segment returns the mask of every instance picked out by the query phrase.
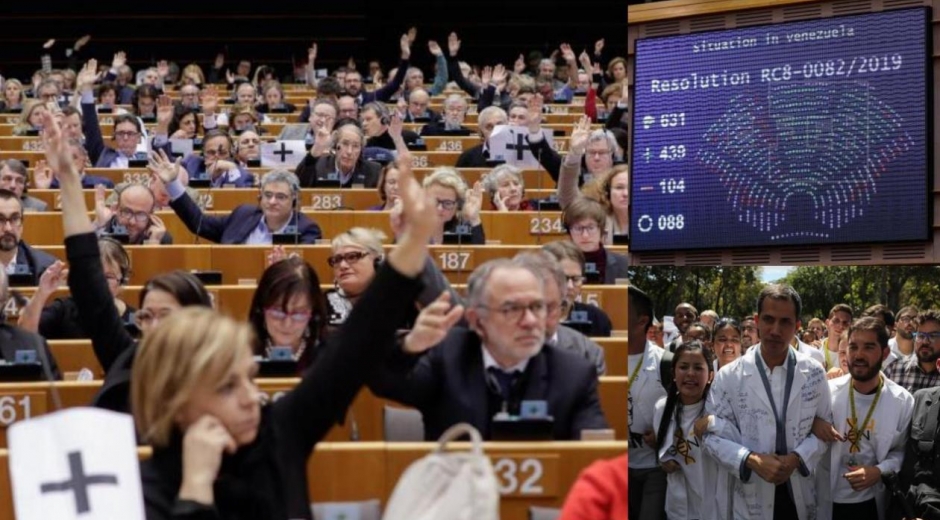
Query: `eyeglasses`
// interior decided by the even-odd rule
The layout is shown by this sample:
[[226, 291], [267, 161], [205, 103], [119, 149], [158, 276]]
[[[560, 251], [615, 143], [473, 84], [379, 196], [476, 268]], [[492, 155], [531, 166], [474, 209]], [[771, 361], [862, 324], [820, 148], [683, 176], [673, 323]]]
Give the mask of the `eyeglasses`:
[[26, 178], [16, 175], [10, 176], [4, 176], [0, 177], [0, 182], [13, 184], [14, 185], [21, 185], [25, 186], [26, 182]]
[[358, 251], [353, 251], [342, 254], [338, 254], [327, 258], [327, 262], [330, 267], [337, 267], [340, 263], [344, 261], [349, 265], [356, 263], [369, 254], [368, 252]]
[[23, 215], [15, 214], [9, 217], [0, 216], [0, 229], [4, 228], [8, 224], [12, 224], [12, 227], [17, 227], [21, 225], [23, 221]]
[[594, 156], [599, 157], [611, 154], [610, 150], [606, 149], [602, 150], [586, 150], [585, 154], [590, 156]]
[[136, 138], [140, 135], [139, 132], [133, 131], [119, 131], [114, 133], [115, 137], [123, 139]]
[[288, 194], [277, 192], [270, 192], [266, 191], [261, 193], [264, 200], [269, 200], [273, 198], [278, 202], [286, 202], [290, 199], [290, 195]]
[[453, 210], [457, 205], [457, 200], [452, 200], [436, 199], [437, 206], [438, 206], [445, 210]]
[[900, 323], [909, 323], [913, 321], [915, 317], [909, 316], [900, 316], [897, 321]]
[[565, 276], [567, 283], [571, 283], [577, 286], [581, 285], [586, 281], [586, 277], [582, 275], [567, 275]]
[[516, 322], [520, 321], [528, 310], [539, 319], [545, 317], [548, 311], [548, 307], [544, 301], [538, 300], [528, 304], [508, 303], [496, 308], [480, 305], [479, 308], [499, 313], [505, 319], [509, 321]]
[[925, 342], [933, 343], [940, 340], [940, 331], [936, 332], [927, 333], [923, 332], [916, 332], [912, 334], [915, 341], [927, 341]]
[[148, 212], [139, 211], [135, 212], [127, 208], [121, 208], [119, 211], [119, 217], [124, 220], [130, 220], [132, 219], [139, 223], [145, 223], [149, 221], [150, 215]]
[[274, 320], [281, 321], [289, 317], [293, 323], [307, 323], [313, 314], [309, 311], [304, 311], [288, 313], [276, 308], [268, 308], [264, 310], [266, 316]]
[[595, 224], [583, 225], [585, 226], [577, 225], [571, 227], [572, 232], [577, 235], [581, 235], [585, 234], [592, 235], [599, 231], [599, 227]]
[[231, 151], [226, 148], [220, 149], [208, 149], [204, 150], [203, 154], [205, 158], [225, 158], [229, 157]]

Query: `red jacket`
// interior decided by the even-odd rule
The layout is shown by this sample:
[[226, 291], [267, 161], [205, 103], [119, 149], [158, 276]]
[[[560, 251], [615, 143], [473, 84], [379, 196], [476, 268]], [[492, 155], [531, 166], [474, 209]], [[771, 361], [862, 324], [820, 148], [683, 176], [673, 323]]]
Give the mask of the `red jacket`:
[[627, 453], [613, 459], [596, 461], [581, 473], [571, 489], [565, 501], [559, 520], [628, 520]]

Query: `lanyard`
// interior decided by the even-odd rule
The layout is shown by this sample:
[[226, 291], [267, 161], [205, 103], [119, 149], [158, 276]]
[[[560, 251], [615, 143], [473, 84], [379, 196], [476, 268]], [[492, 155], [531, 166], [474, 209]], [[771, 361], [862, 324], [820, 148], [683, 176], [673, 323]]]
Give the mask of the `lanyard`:
[[631, 374], [628, 381], [628, 392], [638, 375], [639, 371], [645, 360], [645, 351], [639, 363], [636, 365]]
[[880, 399], [884, 383], [883, 377], [879, 374], [879, 383], [873, 400], [864, 420], [860, 426], [858, 424], [854, 397], [855, 391], [853, 386], [850, 381], [850, 395], [849, 397], [851, 416], [849, 420], [849, 431], [846, 438], [850, 442], [849, 453], [856, 453], [860, 451], [860, 445], [862, 433], [872, 417], [874, 411]]
[[759, 373], [770, 403], [774, 416], [776, 424], [776, 451], [777, 455], [785, 455], [788, 453], [786, 443], [786, 429], [785, 429], [787, 409], [793, 383], [796, 362], [795, 355], [792, 350], [788, 348], [787, 371], [786, 382], [783, 405], [782, 415], [778, 415], [772, 390], [764, 367], [764, 363], [762, 359], [759, 351], [755, 353], [756, 362]]
[[822, 344], [822, 347], [824, 351], [825, 357], [825, 367], [828, 371], [831, 367], [830, 355], [830, 351], [828, 347], [828, 342], [829, 338], [825, 338]]

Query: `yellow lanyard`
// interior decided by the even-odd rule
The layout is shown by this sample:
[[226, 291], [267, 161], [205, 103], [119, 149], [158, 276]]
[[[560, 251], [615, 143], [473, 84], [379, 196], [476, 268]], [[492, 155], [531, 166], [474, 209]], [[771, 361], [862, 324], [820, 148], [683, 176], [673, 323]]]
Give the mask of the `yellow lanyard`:
[[849, 398], [850, 402], [851, 418], [849, 418], [849, 431], [846, 438], [851, 442], [849, 450], [850, 453], [856, 453], [860, 451], [860, 445], [862, 433], [869, 422], [876, 407], [879, 401], [884, 382], [882, 377], [879, 373], [879, 383], [873, 401], [861, 426], [857, 425], [857, 418], [854, 395], [855, 391], [853, 386], [850, 380], [850, 394]]
[[635, 367], [632, 372], [631, 376], [629, 377], [628, 384], [628, 392], [638, 375], [640, 367], [642, 366], [645, 359], [645, 351], [640, 361]]
[[825, 367], [827, 371], [831, 368], [830, 353], [828, 346], [828, 338], [824, 338], [822, 346], [824, 351], [825, 357]]

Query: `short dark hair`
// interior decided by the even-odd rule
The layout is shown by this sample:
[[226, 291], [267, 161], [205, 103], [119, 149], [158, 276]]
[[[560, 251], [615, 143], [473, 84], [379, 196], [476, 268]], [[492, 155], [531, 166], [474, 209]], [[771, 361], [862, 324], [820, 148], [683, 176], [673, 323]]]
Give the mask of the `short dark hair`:
[[885, 323], [875, 316], [863, 316], [852, 323], [848, 330], [849, 337], [857, 331], [870, 331], [876, 334], [878, 342], [882, 349], [889, 348], [889, 335]]
[[212, 299], [200, 280], [190, 273], [179, 270], [175, 270], [168, 273], [161, 274], [149, 280], [144, 286], [140, 293], [139, 300], [139, 307], [142, 308], [146, 295], [153, 290], [163, 291], [173, 296], [182, 307], [196, 305], [212, 308]]
[[793, 302], [795, 309], [795, 316], [796, 320], [800, 320], [802, 305], [801, 299], [799, 295], [792, 286], [784, 284], [767, 284], [760, 293], [757, 299], [756, 311], [758, 315], [761, 313], [764, 300], [768, 298], [775, 300], [787, 300]]
[[914, 322], [919, 326], [923, 324], [928, 321], [932, 321], [940, 325], [940, 310], [932, 309], [928, 309], [920, 312]]
[[869, 307], [862, 312], [861, 317], [875, 317], [881, 319], [885, 326], [890, 327], [895, 326], [895, 317], [892, 311], [886, 306], [882, 304], [876, 304]]
[[635, 286], [631, 285], [628, 288], [629, 307], [633, 317], [638, 318], [644, 316], [649, 317], [645, 331], [648, 330], [653, 321], [653, 302], [651, 297]]
[[344, 86], [340, 84], [336, 78], [329, 76], [320, 80], [317, 85], [317, 95], [320, 97], [337, 97], [344, 92]]
[[138, 133], [142, 132], [140, 121], [135, 115], [127, 114], [121, 114], [114, 117], [113, 122], [113, 127], [116, 131], [118, 125], [124, 123], [130, 123], [134, 125]]
[[15, 200], [20, 206], [20, 211], [22, 214], [22, 202], [19, 196], [16, 195], [13, 191], [5, 189], [0, 188], [0, 201], [5, 200]]
[[850, 318], [854, 317], [854, 312], [851, 306], [847, 304], [843, 303], [839, 303], [832, 307], [828, 315], [828, 319], [838, 312], [845, 312], [849, 314]]

